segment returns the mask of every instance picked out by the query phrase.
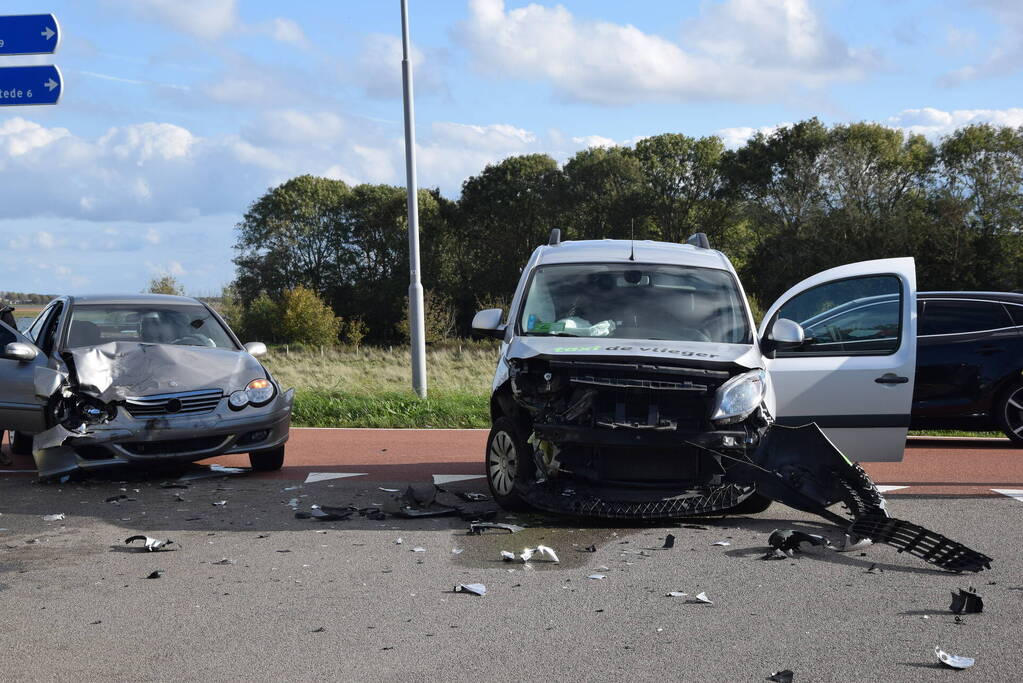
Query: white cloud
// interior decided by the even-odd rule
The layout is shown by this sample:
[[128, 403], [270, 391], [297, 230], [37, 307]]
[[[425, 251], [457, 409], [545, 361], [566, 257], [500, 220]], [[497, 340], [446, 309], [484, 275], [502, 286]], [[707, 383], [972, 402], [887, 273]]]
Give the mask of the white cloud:
[[[362, 48], [353, 67], [345, 66], [350, 72], [355, 83], [364, 89], [368, 96], [378, 99], [397, 99], [402, 97], [402, 80], [401, 65], [403, 53], [401, 40], [397, 37], [389, 34], [370, 34], [363, 39]], [[410, 59], [413, 71], [415, 95], [446, 93], [447, 89], [442, 72], [445, 59], [443, 51], [433, 50], [426, 54], [416, 46], [412, 45]]]
[[267, 35], [279, 42], [291, 44], [304, 48], [308, 48], [308, 41], [306, 36], [301, 28], [295, 21], [285, 18], [275, 18], [255, 25], [252, 29], [254, 33]]
[[953, 132], [959, 128], [973, 124], [987, 123], [998, 126], [1023, 127], [1023, 108], [1014, 108], [999, 110], [982, 109], [945, 111], [934, 108], [906, 109], [898, 114], [887, 119], [887, 125], [900, 128], [912, 133], [925, 135], [932, 140]]
[[780, 128], [792, 125], [790, 122], [780, 123], [780, 124], [755, 127], [742, 126], [725, 128], [717, 130], [714, 134], [721, 138], [726, 148], [731, 149], [736, 149], [744, 145], [750, 138], [759, 133], [769, 136]]
[[590, 135], [586, 136], [580, 136], [572, 137], [573, 142], [586, 148], [599, 147], [613, 147], [619, 144], [614, 139], [598, 135]]
[[119, 0], [113, 4], [127, 8], [141, 20], [164, 24], [174, 29], [194, 37], [206, 40], [213, 40], [238, 29], [240, 25], [236, 0]]
[[688, 28], [686, 46], [630, 26], [601, 21], [578, 20], [563, 6], [547, 7], [535, 4], [506, 11], [503, 0], [470, 0], [470, 17], [457, 31], [458, 38], [470, 51], [479, 70], [494, 76], [549, 81], [559, 95], [570, 99], [609, 105], [653, 100], [674, 101], [717, 99], [745, 100], [758, 96], [778, 97], [795, 88], [817, 88], [836, 81], [850, 81], [862, 77], [876, 61], [869, 53], [852, 49], [842, 39], [828, 30], [806, 0], [733, 0], [706, 6], [702, 15]]
[[[1017, 0], [973, 0], [972, 6], [986, 9], [990, 12], [1001, 31], [999, 36], [991, 41], [984, 59], [976, 63], [964, 65], [948, 72], [937, 80], [940, 85], [951, 87], [982, 78], [998, 76], [1018, 72], [1023, 66], [1023, 5]], [[965, 37], [969, 40], [970, 34], [951, 29], [949, 33], [949, 42], [954, 47], [958, 46], [952, 41]]]

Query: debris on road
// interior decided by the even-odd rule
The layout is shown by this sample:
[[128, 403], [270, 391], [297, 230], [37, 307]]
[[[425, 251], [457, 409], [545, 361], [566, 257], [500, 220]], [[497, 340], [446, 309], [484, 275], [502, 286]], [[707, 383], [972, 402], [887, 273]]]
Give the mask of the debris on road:
[[455, 547], [457, 548], [452, 548], [451, 553], [456, 555], [461, 554], [464, 552], [464, 548], [459, 548]]
[[882, 573], [885, 571], [876, 564], [877, 563], [872, 563], [868, 569], [867, 568], [867, 573], [878, 574]]
[[412, 551], [417, 553], [426, 552], [426, 549], [422, 547], [416, 546], [418, 547], [413, 548]]
[[905, 552], [950, 571], [971, 571], [976, 572], [991, 568], [992, 558], [933, 531], [907, 521], [887, 516], [886, 511], [864, 514], [855, 519], [850, 527], [850, 532], [858, 537], [869, 538], [875, 543], [881, 542], [896, 548], [900, 553]]
[[130, 498], [125, 494], [119, 494], [106, 498], [104, 502], [117, 504], [123, 500], [135, 500]]
[[701, 603], [708, 604], [714, 604], [708, 597], [705, 592], [700, 592], [695, 596], [695, 600]]
[[435, 484], [410, 484], [400, 495], [394, 496], [385, 505], [385, 511], [393, 515], [410, 518], [432, 517], [450, 515], [456, 512], [455, 507], [438, 504], [436, 500], [438, 489]]
[[845, 534], [843, 545], [839, 548], [833, 548], [839, 552], [850, 552], [864, 549], [874, 544], [870, 538], [856, 538], [856, 539], [848, 534]]
[[726, 547], [731, 545], [731, 543], [727, 541], [718, 541], [713, 543], [712, 545], [715, 546], [719, 546]]
[[679, 598], [683, 598], [688, 596], [688, 594], [684, 592], [674, 591], [666, 593], [666, 597]]
[[800, 552], [800, 544], [805, 543], [815, 546], [831, 547], [830, 541], [822, 536], [808, 533], [792, 529], [775, 529], [770, 535], [768, 540], [769, 546], [787, 553]]
[[169, 539], [165, 540], [161, 540], [143, 535], [134, 535], [124, 540], [127, 545], [139, 540], [144, 541], [144, 546], [138, 549], [142, 551], [154, 552], [166, 549], [166, 546], [175, 543], [174, 541]]
[[209, 564], [216, 565], [231, 565], [235, 564], [235, 561], [227, 558], [224, 558], [218, 561], [212, 562]]
[[793, 679], [793, 671], [785, 669], [785, 670], [777, 671], [770, 675], [766, 680], [778, 683], [792, 683]]
[[539, 545], [535, 548], [525, 548], [522, 552], [519, 557], [523, 563], [531, 561], [547, 561], [555, 563], [561, 562], [553, 549], [547, 546]]
[[226, 506], [227, 502], [226, 500], [222, 500], [220, 501], [212, 502], [212, 505], [215, 506], [221, 507]]
[[590, 579], [597, 580], [602, 580], [606, 578], [606, 574], [597, 573], [595, 573], [590, 575], [586, 578]]
[[60, 521], [65, 519], [65, 513], [58, 513], [56, 514], [45, 515], [41, 518], [45, 521]]
[[790, 559], [790, 556], [786, 553], [778, 548], [774, 548], [759, 559], [764, 560], [779, 560]]
[[502, 560], [506, 562], [512, 562], [516, 560], [516, 555], [512, 552], [502, 550], [500, 552]]
[[403, 539], [400, 537], [395, 540], [395, 544], [398, 545], [402, 545], [403, 543]]
[[675, 540], [675, 536], [671, 534], [667, 534], [665, 538], [664, 543], [662, 547], [664, 549], [669, 549], [674, 547]]
[[936, 645], [934, 651], [940, 663], [948, 668], [959, 669], [965, 669], [974, 665], [975, 659], [972, 658], [948, 654], [942, 650]]
[[594, 543], [582, 549], [582, 552], [594, 553], [598, 550], [597, 549]]
[[495, 529], [508, 531], [510, 533], [516, 533], [522, 531], [525, 527], [507, 523], [489, 522], [471, 522], [468, 535], [479, 535], [488, 529]]
[[145, 577], [147, 579], [156, 579], [160, 578], [163, 574], [163, 570], [155, 570]]
[[296, 512], [295, 517], [299, 519], [315, 519], [319, 521], [341, 521], [349, 519], [357, 510], [355, 507], [337, 507], [331, 506], [311, 505], [309, 513], [303, 512]]
[[457, 584], [454, 588], [454, 592], [459, 593], [467, 593], [479, 596], [483, 596], [486, 594], [487, 590], [485, 585], [480, 583], [473, 583], [469, 584]]
[[975, 588], [971, 587], [968, 590], [960, 589], [956, 592], [952, 592], [952, 601], [949, 608], [954, 614], [982, 613], [983, 609], [983, 600], [977, 593]]
[[484, 501], [489, 500], [489, 496], [481, 493], [475, 492], [462, 492], [457, 494], [459, 497], [468, 502], [480, 502]]

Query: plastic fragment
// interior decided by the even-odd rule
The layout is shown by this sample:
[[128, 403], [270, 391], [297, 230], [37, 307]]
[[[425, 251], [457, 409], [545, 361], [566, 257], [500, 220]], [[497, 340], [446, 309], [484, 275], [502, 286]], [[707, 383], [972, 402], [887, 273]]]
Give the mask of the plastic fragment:
[[230, 565], [235, 564], [235, 561], [227, 558], [224, 558], [215, 562], [211, 562], [212, 565]]
[[867, 568], [867, 573], [878, 574], [883, 573], [884, 570], [882, 568], [878, 567], [876, 563], [872, 563], [868, 569]]
[[163, 574], [163, 570], [155, 570], [145, 577], [147, 579], [156, 579], [160, 578]]
[[403, 543], [403, 539], [400, 537], [395, 540], [395, 544], [398, 545], [404, 544]]
[[484, 522], [471, 522], [468, 534], [473, 535], [477, 535], [482, 534], [485, 530], [490, 529], [504, 530], [510, 533], [516, 533], [523, 530], [525, 527], [512, 524], [493, 522]]
[[959, 669], [965, 669], [974, 665], [976, 659], [972, 658], [948, 654], [942, 650], [936, 645], [934, 651], [940, 663], [948, 668]]
[[175, 543], [174, 541], [169, 539], [165, 540], [161, 540], [143, 535], [134, 535], [125, 539], [125, 544], [129, 545], [136, 541], [142, 540], [145, 546], [139, 549], [144, 551], [153, 552], [166, 549], [166, 546]]
[[665, 538], [664, 543], [662, 547], [664, 549], [669, 549], [674, 547], [675, 540], [675, 536], [672, 534], [667, 534]]
[[960, 589], [956, 592], [952, 592], [952, 601], [949, 608], [954, 614], [982, 613], [983, 609], [983, 600], [977, 593], [975, 588], [971, 587], [968, 590]]
[[707, 604], [714, 604], [708, 597], [705, 592], [701, 592], [695, 596], [695, 600]]
[[583, 549], [583, 552], [594, 553], [597, 551], [595, 544], [591, 544]]
[[419, 553], [426, 552], [426, 549], [422, 547], [418, 546], [412, 549], [412, 552]]
[[45, 521], [59, 521], [65, 519], [65, 513], [59, 513], [53, 514], [43, 516], [42, 519]]
[[464, 548], [452, 548], [451, 553], [456, 555], [461, 554], [464, 552]]
[[539, 545], [535, 548], [525, 548], [522, 552], [519, 557], [522, 562], [527, 562], [531, 560], [536, 561], [547, 561], [555, 563], [561, 562], [553, 549], [547, 546]]
[[687, 593], [676, 591], [673, 591], [666, 593], [666, 597], [681, 598], [687, 597], [688, 595]]
[[510, 562], [515, 561], [516, 557], [514, 553], [507, 551], [502, 550], [500, 552], [502, 560], [506, 562]]
[[586, 578], [590, 579], [597, 580], [602, 580], [606, 578], [606, 574], [595, 573], [590, 575]]
[[226, 506], [227, 502], [226, 500], [222, 500], [220, 501], [212, 502], [212, 505], [215, 506], [221, 507]]
[[779, 549], [775, 548], [770, 551], [760, 558], [762, 560], [781, 560], [788, 559], [791, 557], [783, 551]]
[[831, 547], [830, 541], [822, 536], [808, 533], [792, 529], [775, 529], [769, 536], [768, 543], [771, 547], [786, 551], [800, 551], [800, 544], [804, 543], [808, 543], [814, 546], [818, 546]]
[[768, 681], [772, 681], [776, 683], [793, 683], [793, 671], [785, 669], [787, 670], [776, 671], [767, 678]]
[[712, 545], [715, 546], [721, 546], [726, 547], [731, 545], [731, 543], [727, 541], [718, 541], [713, 543]]
[[480, 583], [473, 583], [469, 584], [457, 584], [454, 588], [454, 592], [459, 593], [467, 593], [479, 596], [483, 596], [486, 594], [487, 590], [485, 585]]
[[874, 544], [870, 538], [862, 537], [853, 537], [848, 534], [845, 534], [843, 546], [839, 548], [835, 548], [836, 551], [841, 552], [849, 552], [861, 550]]

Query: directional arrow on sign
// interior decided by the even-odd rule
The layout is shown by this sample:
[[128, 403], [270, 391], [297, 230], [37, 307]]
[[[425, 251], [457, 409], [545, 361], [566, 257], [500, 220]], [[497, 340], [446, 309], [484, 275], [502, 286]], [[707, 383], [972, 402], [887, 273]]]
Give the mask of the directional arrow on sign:
[[59, 70], [55, 65], [37, 66], [0, 67], [0, 106], [15, 106], [57, 104], [62, 92], [62, 78]]
[[49, 54], [55, 52], [60, 42], [60, 31], [58, 22], [53, 14], [24, 15], [0, 16], [0, 55]]

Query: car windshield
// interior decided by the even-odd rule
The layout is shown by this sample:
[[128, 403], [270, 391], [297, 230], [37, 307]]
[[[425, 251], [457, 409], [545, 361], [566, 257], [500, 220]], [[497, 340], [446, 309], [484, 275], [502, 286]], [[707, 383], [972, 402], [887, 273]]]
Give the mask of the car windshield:
[[236, 346], [224, 326], [202, 305], [141, 304], [80, 304], [73, 307], [66, 348], [78, 348], [119, 341], [126, 341], [236, 349]]
[[627, 264], [574, 264], [542, 266], [535, 270], [521, 313], [520, 330], [527, 335], [624, 338], [731, 343], [750, 343], [750, 334], [744, 307], [737, 284], [729, 272], [715, 269], [670, 265]]

